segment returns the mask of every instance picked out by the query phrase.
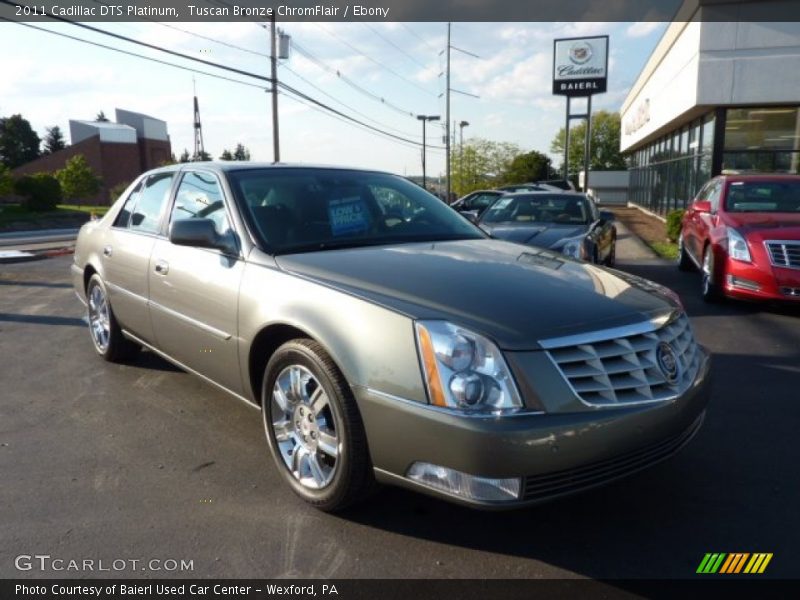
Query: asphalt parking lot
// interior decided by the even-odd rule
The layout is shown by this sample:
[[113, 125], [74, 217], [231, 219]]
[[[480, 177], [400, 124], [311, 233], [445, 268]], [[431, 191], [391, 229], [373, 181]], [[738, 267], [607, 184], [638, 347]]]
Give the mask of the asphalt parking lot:
[[[672, 265], [640, 259], [627, 261], [620, 267], [675, 288], [684, 300], [698, 339], [714, 353], [714, 392], [706, 423], [696, 439], [675, 458], [621, 482], [547, 505], [509, 513], [480, 513], [400, 490], [386, 488], [367, 505], [338, 516], [325, 515], [305, 506], [282, 484], [267, 452], [258, 412], [148, 353], [131, 365], [109, 365], [96, 358], [67, 276], [71, 256], [0, 267], [0, 550], [0, 577], [109, 576], [260, 577], [679, 578], [692, 577], [705, 552], [771, 552], [775, 555], [763, 577], [798, 577], [800, 522], [797, 518], [800, 411], [800, 310], [738, 304], [704, 305], [699, 298], [699, 276], [679, 273]], [[139, 571], [131, 569], [106, 574], [16, 570], [16, 556], [39, 553], [67, 559], [193, 560], [192, 572]]]

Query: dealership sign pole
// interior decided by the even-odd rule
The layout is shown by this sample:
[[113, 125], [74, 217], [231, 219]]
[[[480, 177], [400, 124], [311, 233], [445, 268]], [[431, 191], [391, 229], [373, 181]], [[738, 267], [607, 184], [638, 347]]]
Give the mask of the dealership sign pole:
[[[609, 39], [607, 35], [581, 38], [564, 38], [554, 40], [553, 71], [553, 95], [566, 95], [566, 118], [564, 150], [564, 178], [568, 179], [570, 130], [570, 121], [574, 119], [586, 119], [586, 128], [584, 144], [584, 175], [583, 192], [588, 190], [591, 124], [591, 107], [592, 95], [607, 92], [608, 46]], [[571, 114], [571, 101], [573, 97], [587, 97], [587, 109], [585, 114]]]

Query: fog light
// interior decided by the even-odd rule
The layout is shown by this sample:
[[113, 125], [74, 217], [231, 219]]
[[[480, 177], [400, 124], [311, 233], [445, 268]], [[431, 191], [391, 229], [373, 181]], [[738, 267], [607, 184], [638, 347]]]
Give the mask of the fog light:
[[736, 287], [744, 289], [751, 291], [760, 291], [760, 286], [757, 282], [728, 274], [727, 277], [727, 282], [730, 287]]
[[521, 483], [521, 478], [498, 479], [478, 477], [440, 466], [416, 461], [409, 469], [407, 476], [411, 479], [429, 487], [469, 500], [495, 502], [516, 500], [520, 497]]

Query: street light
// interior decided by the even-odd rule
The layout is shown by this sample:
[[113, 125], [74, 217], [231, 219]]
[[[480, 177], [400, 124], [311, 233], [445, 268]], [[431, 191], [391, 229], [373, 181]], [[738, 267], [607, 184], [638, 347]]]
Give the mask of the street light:
[[426, 123], [429, 121], [439, 121], [441, 116], [435, 115], [418, 115], [416, 118], [422, 122], [423, 134], [422, 162], [423, 178], [423, 188], [426, 189]]
[[[459, 160], [459, 183], [463, 186], [464, 175], [463, 160], [463, 128], [469, 126], [469, 122], [462, 120], [459, 124], [460, 139]], [[460, 191], [463, 192], [463, 189]]]

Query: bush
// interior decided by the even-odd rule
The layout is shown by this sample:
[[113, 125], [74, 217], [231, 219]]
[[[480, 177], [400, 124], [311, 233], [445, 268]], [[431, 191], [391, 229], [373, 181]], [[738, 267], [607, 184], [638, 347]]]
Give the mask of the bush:
[[683, 209], [677, 209], [669, 212], [666, 217], [666, 224], [667, 238], [672, 242], [677, 242], [680, 235], [682, 220], [685, 210]]
[[59, 181], [54, 177], [47, 173], [37, 173], [30, 176], [22, 176], [16, 179], [14, 183], [14, 190], [16, 194], [23, 197], [23, 206], [30, 211], [43, 211], [54, 210], [61, 201], [62, 197], [61, 187]]

